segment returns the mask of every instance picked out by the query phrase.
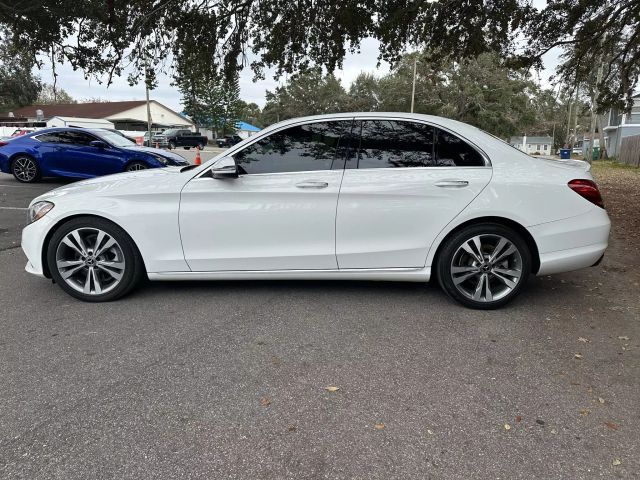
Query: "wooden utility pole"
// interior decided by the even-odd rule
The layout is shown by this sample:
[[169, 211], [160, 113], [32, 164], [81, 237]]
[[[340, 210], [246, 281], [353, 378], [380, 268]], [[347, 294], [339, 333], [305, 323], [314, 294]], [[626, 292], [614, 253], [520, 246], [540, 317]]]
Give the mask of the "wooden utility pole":
[[[147, 80], [147, 71], [145, 68], [145, 86], [146, 96], [147, 118], [147, 127], [149, 147], [153, 146], [152, 145], [152, 136], [151, 132], [152, 128], [152, 121], [150, 105], [149, 86]], [[144, 140], [143, 143], [144, 146]]]

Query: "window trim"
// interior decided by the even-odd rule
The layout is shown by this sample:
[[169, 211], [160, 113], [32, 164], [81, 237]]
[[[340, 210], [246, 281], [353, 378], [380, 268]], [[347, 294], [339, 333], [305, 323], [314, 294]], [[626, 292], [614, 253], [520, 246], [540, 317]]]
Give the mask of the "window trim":
[[[490, 158], [485, 151], [474, 142], [470, 140], [460, 133], [456, 132], [445, 126], [422, 119], [411, 118], [399, 115], [377, 116], [372, 115], [358, 116], [351, 115], [347, 116], [337, 116], [333, 117], [328, 115], [323, 118], [315, 118], [312, 120], [302, 120], [284, 125], [268, 132], [262, 135], [256, 135], [249, 137], [252, 141], [242, 146], [242, 149], [234, 149], [225, 153], [220, 159], [232, 156], [256, 142], [274, 133], [293, 127], [301, 125], [334, 121], [351, 121], [353, 126], [355, 121], [374, 120], [404, 121], [418, 123], [440, 129], [460, 138], [477, 151], [483, 158], [485, 166], [457, 166], [449, 167], [439, 166], [417, 167], [398, 167], [370, 169], [361, 169], [364, 170], [395, 170], [414, 169], [418, 168], [423, 169], [442, 169], [446, 168], [465, 169], [492, 168], [492, 164]], [[246, 175], [274, 175], [298, 173], [311, 173], [321, 171], [332, 171], [341, 169], [333, 169], [331, 170], [317, 170], [293, 172], [284, 172], [253, 174]], [[210, 177], [210, 168], [208, 168], [193, 176], [191, 180], [202, 178]]]

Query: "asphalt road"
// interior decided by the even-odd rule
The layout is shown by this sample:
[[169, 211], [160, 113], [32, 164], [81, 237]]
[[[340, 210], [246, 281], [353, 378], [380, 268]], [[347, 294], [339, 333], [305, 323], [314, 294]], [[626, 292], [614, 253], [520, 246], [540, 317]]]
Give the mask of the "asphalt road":
[[524, 479], [639, 478], [640, 466], [640, 330], [637, 269], [629, 268], [615, 239], [603, 265], [575, 273], [532, 279], [526, 293], [508, 307], [491, 313], [467, 310], [451, 302], [433, 285], [354, 282], [279, 282], [153, 283], [115, 303], [92, 305], [74, 300], [49, 282], [24, 273], [26, 259], [18, 246], [27, 204], [35, 195], [67, 182], [55, 181], [27, 187], [0, 173], [0, 479], [195, 478], [200, 479], [406, 479], [515, 478]]

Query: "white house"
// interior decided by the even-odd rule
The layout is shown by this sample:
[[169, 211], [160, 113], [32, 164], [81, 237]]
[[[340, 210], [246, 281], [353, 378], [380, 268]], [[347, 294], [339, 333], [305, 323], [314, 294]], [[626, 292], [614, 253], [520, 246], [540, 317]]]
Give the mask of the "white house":
[[525, 135], [521, 137], [515, 136], [510, 138], [509, 144], [528, 154], [532, 154], [536, 153], [542, 155], [551, 155], [553, 147], [553, 138], [549, 136], [533, 136], [529, 137]]

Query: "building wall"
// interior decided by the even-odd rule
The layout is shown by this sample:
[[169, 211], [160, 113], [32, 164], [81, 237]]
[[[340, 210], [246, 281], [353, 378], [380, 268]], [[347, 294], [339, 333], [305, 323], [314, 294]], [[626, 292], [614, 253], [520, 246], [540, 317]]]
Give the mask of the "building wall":
[[[154, 101], [150, 102], [152, 123], [157, 124], [164, 125], [168, 127], [174, 126], [188, 128], [193, 131], [195, 127], [193, 123], [169, 109]], [[116, 114], [105, 118], [117, 124], [119, 119], [122, 120], [130, 119], [146, 123], [147, 121], [147, 110], [146, 105], [142, 105]]]

